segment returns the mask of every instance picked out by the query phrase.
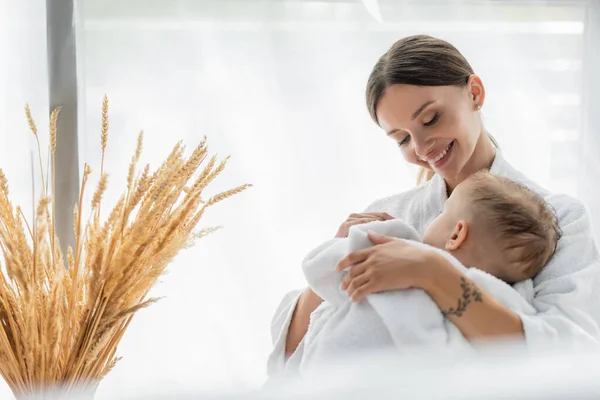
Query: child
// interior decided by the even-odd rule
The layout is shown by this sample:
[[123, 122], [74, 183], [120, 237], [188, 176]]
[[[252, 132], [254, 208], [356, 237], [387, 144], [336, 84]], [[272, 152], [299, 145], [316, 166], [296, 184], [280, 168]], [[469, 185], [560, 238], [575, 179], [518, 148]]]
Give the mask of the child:
[[543, 199], [528, 188], [508, 179], [494, 176], [483, 171], [473, 175], [457, 187], [445, 203], [443, 212], [428, 226], [423, 238], [423, 243], [448, 251], [465, 266], [474, 266], [508, 283], [514, 283], [532, 278], [538, 273], [549, 260], [555, 251], [560, 234], [557, 218], [553, 211]]
[[[483, 287], [499, 301], [520, 314], [532, 314], [536, 312], [526, 300], [533, 296], [530, 278], [540, 271], [554, 253], [560, 234], [556, 216], [544, 200], [525, 187], [507, 179], [481, 172], [472, 176], [457, 186], [445, 204], [443, 212], [427, 227], [421, 246], [433, 247], [467, 275], [473, 283], [465, 282], [465, 291], [477, 302], [477, 287]], [[311, 322], [304, 340], [304, 353], [300, 361], [291, 356], [288, 365], [302, 368], [354, 352], [392, 347], [400, 348], [412, 345], [435, 345], [468, 344], [457, 329], [451, 324], [424, 291], [413, 289], [374, 294], [357, 303], [349, 301], [347, 293], [340, 288], [344, 273], [335, 272], [336, 264], [349, 253], [372, 245], [366, 235], [370, 231], [407, 240], [418, 241], [417, 232], [397, 218], [390, 221], [379, 221], [352, 227], [347, 238], [338, 238], [328, 241], [309, 253], [302, 266], [310, 287], [326, 301], [311, 315]], [[523, 281], [520, 292], [507, 285]]]

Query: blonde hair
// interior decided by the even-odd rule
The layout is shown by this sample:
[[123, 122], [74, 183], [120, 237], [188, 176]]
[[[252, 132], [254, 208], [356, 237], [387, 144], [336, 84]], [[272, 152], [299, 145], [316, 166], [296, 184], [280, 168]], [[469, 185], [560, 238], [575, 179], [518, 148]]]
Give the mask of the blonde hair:
[[467, 181], [470, 185], [470, 209], [482, 222], [486, 226], [485, 231], [490, 234], [493, 241], [501, 246], [501, 259], [488, 260], [492, 263], [508, 264], [518, 267], [525, 279], [532, 278], [545, 266], [555, 252], [561, 232], [556, 214], [550, 205], [539, 195], [525, 186], [509, 179], [492, 175], [485, 169], [470, 176]]
[[[417, 185], [421, 184], [428, 181], [432, 179], [435, 174], [436, 173], [432, 170], [424, 167], [420, 167], [419, 170], [417, 178]], [[488, 136], [493, 145], [498, 149], [500, 148], [500, 147], [498, 143], [493, 136], [489, 133], [487, 133]]]

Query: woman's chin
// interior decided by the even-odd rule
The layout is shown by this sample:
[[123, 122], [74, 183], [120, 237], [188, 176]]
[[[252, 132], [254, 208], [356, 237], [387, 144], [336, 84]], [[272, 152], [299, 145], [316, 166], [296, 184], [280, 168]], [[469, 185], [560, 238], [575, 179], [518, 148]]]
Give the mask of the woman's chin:
[[450, 179], [451, 180], [457, 176], [457, 172], [455, 171], [454, 164], [453, 160], [447, 160], [451, 162], [445, 164], [440, 168], [436, 168], [428, 163], [420, 161], [416, 163], [419, 166], [438, 175], [442, 178], [446, 180]]
[[439, 175], [442, 178], [447, 181], [451, 181], [455, 179], [458, 174], [458, 173], [454, 167], [453, 169], [453, 165], [447, 165], [443, 168], [438, 169], [434, 169], [435, 173]]

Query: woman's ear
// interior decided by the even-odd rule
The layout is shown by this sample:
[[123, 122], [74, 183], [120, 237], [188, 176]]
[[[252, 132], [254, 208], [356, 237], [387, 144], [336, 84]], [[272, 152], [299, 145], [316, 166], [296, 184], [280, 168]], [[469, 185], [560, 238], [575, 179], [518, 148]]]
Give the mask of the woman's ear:
[[480, 108], [483, 107], [485, 100], [485, 89], [482, 81], [480, 77], [474, 74], [472, 74], [469, 78], [467, 86], [472, 100], [475, 108], [476, 105]]
[[468, 225], [466, 221], [460, 220], [456, 225], [445, 245], [445, 250], [449, 251], [453, 251], [457, 250], [465, 244], [468, 234]]

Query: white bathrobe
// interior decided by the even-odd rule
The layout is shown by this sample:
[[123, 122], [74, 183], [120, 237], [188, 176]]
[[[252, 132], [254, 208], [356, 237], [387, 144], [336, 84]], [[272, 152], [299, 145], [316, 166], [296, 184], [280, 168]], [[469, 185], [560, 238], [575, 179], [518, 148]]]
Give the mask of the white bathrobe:
[[291, 372], [304, 372], [331, 362], [370, 351], [396, 350], [404, 354], [414, 346], [451, 348], [455, 350], [470, 350], [470, 344], [450, 321], [444, 317], [435, 302], [421, 289], [396, 290], [370, 295], [358, 303], [351, 302], [346, 291], [341, 290], [340, 286], [343, 278], [349, 269], [341, 272], [336, 271], [336, 266], [347, 254], [373, 246], [368, 237], [368, 231], [408, 241], [414, 245], [438, 252], [479, 287], [491, 294], [495, 299], [513, 311], [526, 315], [535, 315], [536, 311], [530, 303], [534, 298], [533, 284], [530, 279], [518, 283], [515, 288], [490, 274], [475, 268], [467, 268], [449, 253], [421, 243], [417, 232], [400, 218], [388, 221], [377, 221], [351, 227], [348, 238], [335, 238], [327, 241], [308, 253], [302, 264], [304, 275], [309, 285], [324, 301], [317, 311], [311, 314], [309, 328], [303, 341], [303, 354], [301, 359], [296, 357], [285, 366]]
[[[528, 347], [532, 348], [556, 345], [587, 346], [598, 346], [600, 342], [600, 295], [595, 292], [600, 289], [600, 256], [593, 238], [587, 211], [581, 202], [569, 196], [550, 193], [513, 168], [502, 156], [499, 150], [490, 169], [493, 174], [506, 177], [525, 185], [542, 196], [556, 211], [563, 234], [553, 258], [534, 279], [535, 296], [532, 303], [537, 312], [534, 316], [518, 313], [522, 322]], [[436, 175], [431, 180], [409, 191], [378, 200], [370, 205], [364, 212], [386, 212], [409, 223], [422, 236], [429, 223], [442, 212], [444, 203], [447, 199], [445, 184], [442, 178]], [[286, 294], [275, 312], [271, 326], [273, 349], [267, 362], [267, 371], [270, 376], [276, 375], [286, 370], [286, 362], [294, 363], [294, 359], [302, 358], [304, 342], [300, 343], [293, 355], [287, 361], [284, 352], [288, 329], [301, 289]]]

